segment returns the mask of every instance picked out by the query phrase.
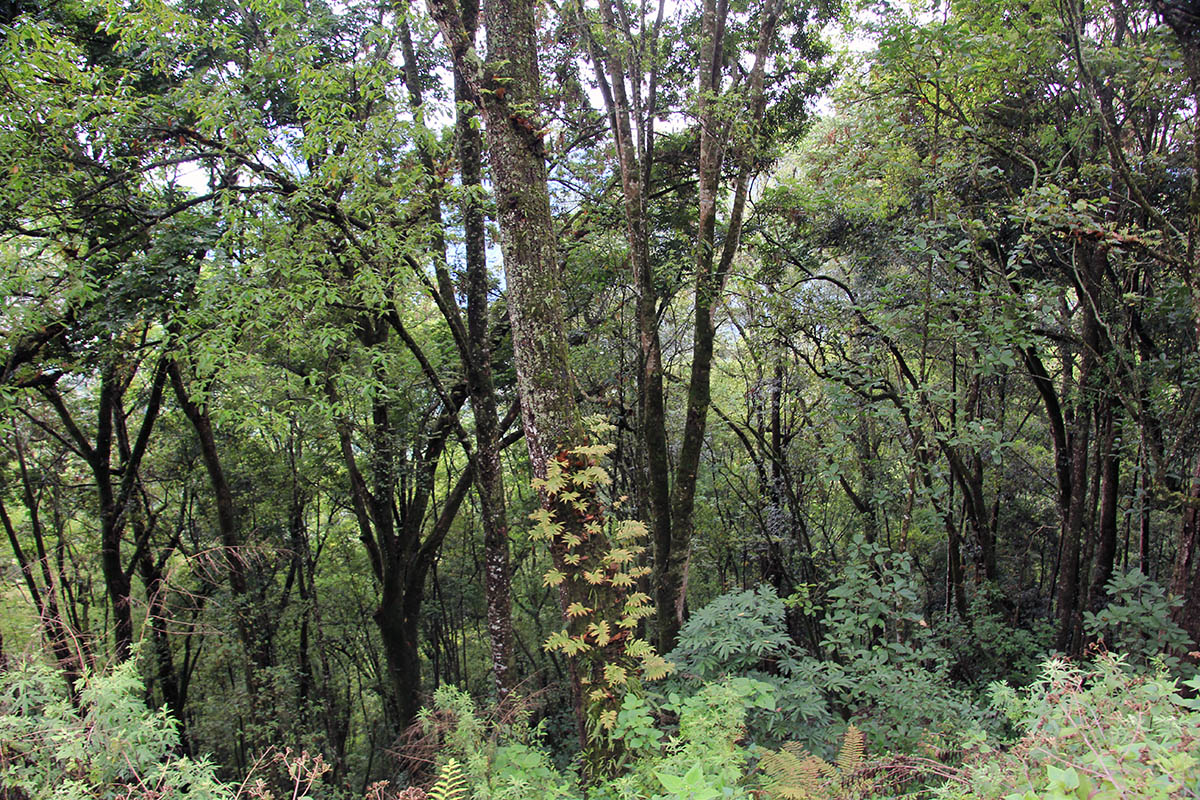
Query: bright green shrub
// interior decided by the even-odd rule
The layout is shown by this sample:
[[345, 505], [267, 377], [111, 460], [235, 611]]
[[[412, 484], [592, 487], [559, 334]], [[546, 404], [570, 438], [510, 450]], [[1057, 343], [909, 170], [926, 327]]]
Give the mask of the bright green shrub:
[[611, 735], [622, 740], [628, 752], [638, 757], [653, 756], [661, 750], [664, 734], [657, 725], [652, 706], [645, 697], [630, 692], [624, 696], [614, 729]]
[[540, 745], [538, 731], [529, 726], [526, 718], [520, 714], [511, 723], [487, 726], [479, 718], [473, 701], [465, 692], [445, 684], [435, 692], [432, 708], [422, 710], [422, 720], [427, 733], [442, 735], [439, 757], [445, 766], [451, 759], [462, 765], [473, 798], [477, 800], [527, 800], [531, 797], [546, 798], [573, 798], [574, 775], [561, 773], [554, 765], [547, 751]]
[[884, 753], [911, 753], [921, 751], [955, 749], [982, 736], [982, 715], [967, 694], [954, 686], [949, 675], [951, 656], [937, 641], [925, 620], [918, 614], [919, 593], [911, 556], [857, 539], [853, 553], [828, 595], [823, 616], [825, 660], [812, 666], [813, 680], [824, 690], [832, 705], [843, 709], [866, 734], [874, 750]]
[[[733, 678], [705, 686], [701, 691], [687, 698], [671, 698], [680, 720], [678, 735], [670, 740], [661, 759], [654, 760], [643, 766], [643, 770], [649, 768], [668, 793], [655, 798], [689, 797], [674, 786], [689, 786], [703, 774], [706, 787], [717, 792], [716, 797], [733, 798], [747, 796], [741, 784], [748, 756], [747, 750], [739, 744], [745, 731], [746, 712], [751, 709], [768, 710], [776, 707], [777, 698], [771, 685], [750, 678]], [[685, 781], [680, 784], [668, 778]]]
[[8, 790], [19, 790], [32, 799], [145, 798], [169, 797], [175, 800], [225, 800], [234, 796], [234, 791], [216, 779], [211, 764], [175, 755], [179, 740], [175, 722], [164, 710], [149, 710], [141, 699], [143, 690], [132, 660], [105, 674], [96, 674], [79, 681], [77, 709], [69, 700], [60, 672], [44, 664], [24, 662], [0, 674], [0, 785]]
[[[656, 708], [650, 700], [630, 693], [624, 698], [615, 730], [627, 739], [621, 775], [587, 786], [587, 800], [698, 800], [705, 798], [748, 800], [748, 790], [743, 786], [749, 751], [741, 745], [746, 709], [774, 707], [775, 699], [770, 685], [743, 677], [705, 686], [687, 697], [672, 696], [665, 708]], [[428, 732], [441, 734], [440, 758], [445, 765], [451, 758], [462, 765], [474, 800], [528, 800], [532, 798], [581, 798], [586, 794], [577, 774], [557, 770], [535, 731], [520, 719], [515, 723], [488, 726], [481, 722], [469, 697], [453, 687], [441, 687], [435, 694], [433, 708], [423, 713]], [[679, 717], [677, 734], [668, 737], [658, 726], [658, 718], [666, 711]]]
[[164, 709], [154, 710], [145, 706], [143, 686], [137, 674], [136, 660], [132, 659], [105, 673], [88, 674], [76, 684], [77, 704], [71, 704], [61, 672], [43, 663], [18, 663], [0, 674], [0, 795], [42, 800], [263, 800], [273, 797], [272, 789], [282, 789], [294, 800], [303, 800], [329, 767], [321, 756], [287, 750], [264, 752], [241, 784], [226, 784], [216, 778], [214, 766], [207, 760], [179, 756], [180, 739], [176, 722]]
[[677, 686], [736, 675], [754, 678], [774, 687], [777, 707], [749, 714], [747, 728], [752, 742], [774, 747], [791, 740], [830, 757], [846, 726], [833, 712], [853, 721], [867, 736], [875, 750], [885, 753], [954, 749], [982, 735], [982, 713], [965, 693], [953, 686], [948, 673], [952, 660], [917, 612], [919, 595], [910, 557], [858, 540], [854, 544], [854, 553], [825, 596], [823, 607], [811, 606], [811, 613], [822, 614], [824, 659], [816, 659], [791, 642], [785, 626], [785, 606], [770, 586], [724, 595], [693, 614], [681, 631], [678, 647], [667, 658], [676, 664], [677, 673], [667, 684]]
[[[1109, 800], [1124, 798], [1151, 800], [1196, 797], [1200, 792], [1200, 699], [1183, 697], [1175, 680], [1163, 674], [1133, 674], [1122, 659], [1106, 655], [1085, 668], [1057, 659], [1046, 664], [1042, 677], [1026, 690], [1019, 691], [1002, 684], [993, 684], [993, 701], [1024, 734], [1005, 752], [989, 750], [957, 780], [941, 788], [942, 798], [1004, 798], [1008, 800]], [[1188, 683], [1193, 695], [1200, 689], [1200, 680]]]
[[765, 663], [798, 655], [784, 625], [785, 605], [772, 586], [763, 584], [756, 589], [729, 593], [719, 597], [691, 615], [681, 629], [677, 648], [668, 656], [678, 671], [686, 670], [699, 677], [708, 677], [762, 670]]

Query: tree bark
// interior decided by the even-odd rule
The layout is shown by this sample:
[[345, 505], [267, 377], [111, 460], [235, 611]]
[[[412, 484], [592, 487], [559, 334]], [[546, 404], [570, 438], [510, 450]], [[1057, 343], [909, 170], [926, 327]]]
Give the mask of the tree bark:
[[[1200, 457], [1193, 464], [1190, 478], [1185, 485], [1181, 518], [1172, 573], [1171, 590], [1183, 601], [1174, 613], [1175, 620], [1187, 632], [1194, 642], [1200, 642]], [[1191, 302], [1193, 332], [1192, 353], [1200, 352], [1200, 135], [1193, 129], [1190, 184], [1186, 231], [1185, 278]], [[1183, 60], [1194, 102], [1200, 102], [1200, 12], [1194, 3], [1181, 0], [1153, 0], [1153, 6], [1173, 31], [1183, 52]]]
[[[569, 366], [555, 232], [550, 208], [544, 147], [536, 110], [541, 96], [537, 60], [535, 6], [531, 0], [492, 0], [483, 7], [489, 62], [479, 64], [455, 0], [429, 0], [430, 11], [438, 22], [460, 72], [484, 120], [496, 194], [523, 427], [535, 478], [545, 479], [552, 460], [571, 470], [581, 460], [571, 450], [590, 443], [576, 404], [576, 385]], [[609, 550], [603, 527], [597, 527], [595, 493], [581, 488], [577, 502], [565, 502], [546, 489], [540, 491], [543, 507], [561, 527], [549, 544], [556, 568], [567, 577], [559, 583], [559, 599], [569, 635], [579, 637], [582, 617], [566, 614], [572, 604], [609, 610], [603, 598], [596, 598], [597, 587], [583, 578], [583, 571], [596, 568], [599, 554]], [[613, 744], [601, 736], [590, 736], [588, 715], [597, 705], [582, 692], [585, 677], [593, 687], [603, 685], [605, 660], [601, 649], [569, 660], [577, 724], [588, 775], [620, 762], [611, 756]], [[570, 548], [580, 561], [567, 562]]]
[[[113, 613], [115, 658], [119, 661], [127, 661], [131, 654], [134, 633], [131, 604], [131, 568], [126, 570], [121, 553], [122, 536], [126, 522], [125, 511], [138, 479], [138, 472], [160, 409], [166, 374], [164, 359], [156, 366], [136, 440], [117, 470], [113, 469], [114, 420], [128, 385], [122, 383], [117, 364], [108, 363], [102, 368], [97, 413], [97, 427], [94, 446], [78, 427], [65, 403], [53, 385], [38, 387], [54, 408], [78, 451], [86, 461], [95, 480], [99, 503], [101, 558], [102, 572]], [[114, 473], [121, 474], [120, 482], [114, 486]]]
[[747, 83], [750, 130], [735, 152], [737, 173], [726, 234], [717, 260], [715, 235], [718, 188], [729, 132], [728, 121], [721, 119], [716, 95], [720, 94], [727, 4], [724, 0], [705, 0], [702, 17], [702, 41], [699, 76], [699, 126], [700, 130], [698, 231], [695, 250], [696, 278], [693, 324], [693, 353], [683, 434], [671, 492], [671, 544], [660, 574], [659, 597], [671, 598], [667, 617], [659, 604], [659, 648], [665, 653], [674, 647], [684, 615], [687, 556], [694, 527], [695, 490], [711, 398], [711, 375], [716, 336], [715, 318], [719, 300], [738, 248], [749, 180], [757, 152], [757, 133], [765, 112], [764, 86], [766, 63], [778, 21], [779, 9], [777, 0], [764, 1], [753, 65]]
[[[85, 666], [82, 651], [82, 637], [62, 616], [58, 602], [58, 590], [46, 549], [37, 500], [30, 481], [22, 445], [18, 438], [15, 449], [21, 474], [22, 496], [34, 540], [35, 552], [44, 585], [39, 588], [33, 564], [26, 554], [0, 494], [0, 523], [5, 531], [32, 600], [38, 611], [40, 627], [66, 680], [70, 699], [75, 703], [76, 697], [75, 685]], [[79, 648], [79, 653], [72, 652], [72, 645]]]
[[1093, 559], [1094, 563], [1087, 605], [1090, 611], [1097, 612], [1104, 606], [1107, 595], [1105, 587], [1114, 572], [1117, 549], [1120, 488], [1120, 455], [1116, 448], [1116, 422], [1114, 418], [1114, 401], [1110, 398], [1106, 401], [1101, 426], [1100, 452], [1101, 464], [1100, 511], [1096, 536], [1097, 540]]
[[716, 309], [739, 239], [747, 185], [757, 147], [757, 132], [764, 113], [763, 86], [766, 59], [778, 20], [777, 0], [765, 1], [754, 61], [747, 83], [749, 132], [736, 148], [736, 183], [727, 233], [717, 260], [716, 221], [722, 167], [730, 148], [732, 125], [718, 101], [722, 91], [726, 18], [730, 7], [725, 0], [708, 0], [703, 7], [698, 83], [700, 151], [698, 173], [699, 196], [693, 346], [686, 421], [674, 476], [669, 463], [661, 344], [649, 244], [647, 196], [654, 154], [654, 121], [657, 110], [657, 66], [649, 68], [647, 98], [640, 96], [642, 58], [654, 60], [663, 9], [639, 47], [623, 46], [632, 39], [624, 19], [618, 20], [612, 0], [603, 0], [599, 5], [604, 44], [584, 30], [616, 147], [630, 260], [634, 281], [639, 358], [638, 381], [638, 437], [644, 452], [641, 465], [645, 510], [653, 540], [658, 649], [664, 653], [673, 648], [684, 616], [687, 554], [694, 525], [695, 486], [709, 408]]
[[1073, 423], [1070, 438], [1070, 496], [1065, 512], [1059, 567], [1058, 628], [1055, 644], [1058, 649], [1074, 654], [1081, 647], [1081, 582], [1082, 578], [1081, 547], [1088, 528], [1088, 470], [1091, 451], [1090, 438], [1095, 409], [1093, 378], [1102, 336], [1098, 314], [1101, 300], [1100, 282], [1104, 273], [1106, 257], [1104, 251], [1093, 243], [1087, 242], [1079, 250], [1079, 309], [1081, 317], [1079, 360]]

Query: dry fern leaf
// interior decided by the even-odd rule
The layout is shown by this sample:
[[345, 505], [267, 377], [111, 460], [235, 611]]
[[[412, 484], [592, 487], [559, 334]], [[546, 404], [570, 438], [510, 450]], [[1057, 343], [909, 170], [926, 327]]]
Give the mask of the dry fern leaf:
[[836, 776], [836, 770], [832, 765], [810, 754], [797, 743], [789, 742], [784, 744], [780, 751], [769, 751], [760, 758], [759, 766], [767, 776], [765, 789], [770, 796], [784, 800], [809, 800], [821, 796], [830, 779]]
[[860, 770], [864, 764], [865, 746], [865, 737], [862, 731], [852, 724], [847, 728], [837, 762], [838, 771], [843, 780], [849, 780], [853, 774]]
[[759, 762], [759, 766], [766, 775], [765, 787], [769, 796], [783, 800], [807, 800], [809, 786], [803, 760], [787, 750], [771, 751], [763, 755]]

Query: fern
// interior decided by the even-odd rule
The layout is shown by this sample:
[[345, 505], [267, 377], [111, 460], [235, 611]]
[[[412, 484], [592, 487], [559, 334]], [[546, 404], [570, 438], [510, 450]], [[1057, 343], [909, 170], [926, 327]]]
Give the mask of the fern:
[[759, 760], [759, 767], [765, 774], [764, 787], [768, 796], [782, 800], [816, 800], [820, 798], [862, 795], [868, 786], [856, 778], [856, 773], [862, 770], [865, 760], [865, 735], [855, 726], [850, 724], [843, 738], [836, 765], [811, 754], [797, 742], [787, 742], [777, 751], [767, 751]]
[[844, 781], [862, 768], [864, 760], [864, 749], [865, 738], [863, 732], [852, 724], [847, 727], [837, 761], [837, 768]]
[[767, 776], [765, 783], [769, 794], [782, 800], [809, 800], [818, 796], [827, 784], [828, 780], [836, 774], [835, 768], [827, 762], [808, 753], [796, 743], [789, 742], [779, 751], [770, 751], [760, 758], [759, 766]]
[[427, 799], [432, 800], [465, 800], [468, 788], [462, 767], [456, 759], [449, 758], [439, 772], [438, 780], [427, 793]]

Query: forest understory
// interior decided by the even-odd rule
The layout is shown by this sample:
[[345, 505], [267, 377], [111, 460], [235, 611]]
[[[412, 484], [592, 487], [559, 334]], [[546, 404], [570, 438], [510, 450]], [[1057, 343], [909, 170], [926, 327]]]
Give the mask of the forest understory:
[[0, 0], [0, 798], [507, 800], [1117, 799], [1200, 798], [1200, 3], [1189, 0], [508, 0]]

